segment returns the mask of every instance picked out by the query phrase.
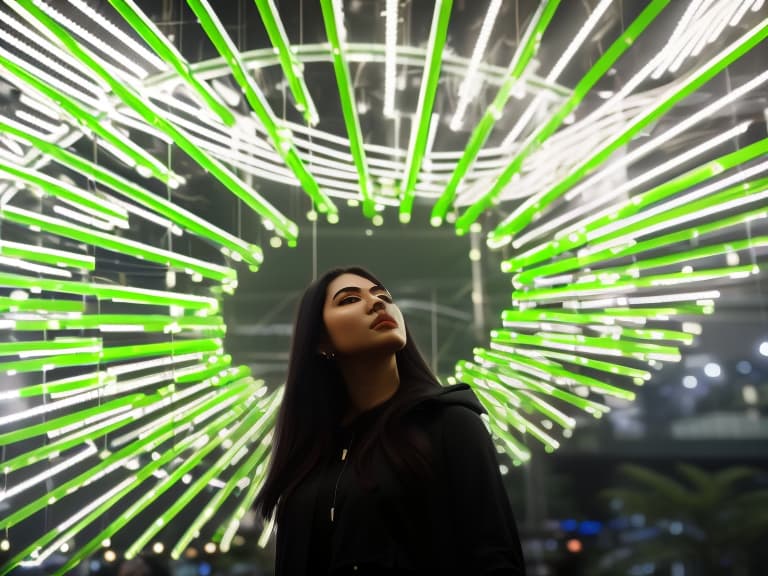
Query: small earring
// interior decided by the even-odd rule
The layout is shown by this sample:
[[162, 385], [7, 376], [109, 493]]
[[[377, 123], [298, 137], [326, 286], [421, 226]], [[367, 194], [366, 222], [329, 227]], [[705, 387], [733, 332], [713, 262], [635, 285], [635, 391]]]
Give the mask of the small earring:
[[333, 352], [321, 352], [320, 354], [323, 359], [329, 361], [335, 359], [335, 353]]

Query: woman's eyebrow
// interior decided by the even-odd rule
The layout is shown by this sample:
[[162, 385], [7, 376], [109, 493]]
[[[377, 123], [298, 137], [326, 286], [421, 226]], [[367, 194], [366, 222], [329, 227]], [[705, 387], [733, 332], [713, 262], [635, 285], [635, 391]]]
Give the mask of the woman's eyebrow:
[[344, 287], [340, 289], [333, 295], [332, 300], [335, 300], [338, 295], [344, 292], [354, 292], [359, 293], [362, 291], [359, 287], [353, 286], [347, 286], [349, 287]]
[[[361, 293], [362, 289], [356, 286], [348, 286], [340, 289], [333, 295], [332, 300], [335, 300], [338, 295], [344, 292], [350, 292]], [[374, 285], [368, 290], [372, 293], [381, 291], [389, 293], [385, 287], [381, 285]]]

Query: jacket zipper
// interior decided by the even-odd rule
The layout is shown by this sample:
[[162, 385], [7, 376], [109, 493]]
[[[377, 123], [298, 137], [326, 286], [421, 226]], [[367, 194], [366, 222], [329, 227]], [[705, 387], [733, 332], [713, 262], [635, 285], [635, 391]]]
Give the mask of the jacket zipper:
[[342, 449], [340, 461], [343, 463], [340, 471], [337, 477], [334, 489], [332, 503], [330, 510], [330, 520], [333, 524], [335, 520], [335, 512], [337, 496], [340, 481], [347, 465], [349, 450], [351, 449], [354, 438], [354, 436], [350, 439], [348, 447]]

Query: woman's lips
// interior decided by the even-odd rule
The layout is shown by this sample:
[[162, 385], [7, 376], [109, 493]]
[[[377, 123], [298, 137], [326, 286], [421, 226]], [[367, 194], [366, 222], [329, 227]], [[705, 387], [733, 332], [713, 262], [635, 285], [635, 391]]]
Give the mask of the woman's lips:
[[370, 325], [370, 329], [375, 329], [381, 326], [387, 326], [391, 328], [395, 328], [398, 326], [396, 322], [392, 317], [387, 314], [379, 314]]

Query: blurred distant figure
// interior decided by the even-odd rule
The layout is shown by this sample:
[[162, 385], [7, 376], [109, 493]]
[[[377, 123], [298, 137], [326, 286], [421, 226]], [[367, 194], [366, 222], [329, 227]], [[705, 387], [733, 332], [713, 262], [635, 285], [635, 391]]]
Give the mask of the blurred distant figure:
[[121, 565], [118, 572], [118, 576], [171, 576], [171, 572], [163, 562], [156, 558], [139, 556], [135, 558], [124, 561]]

